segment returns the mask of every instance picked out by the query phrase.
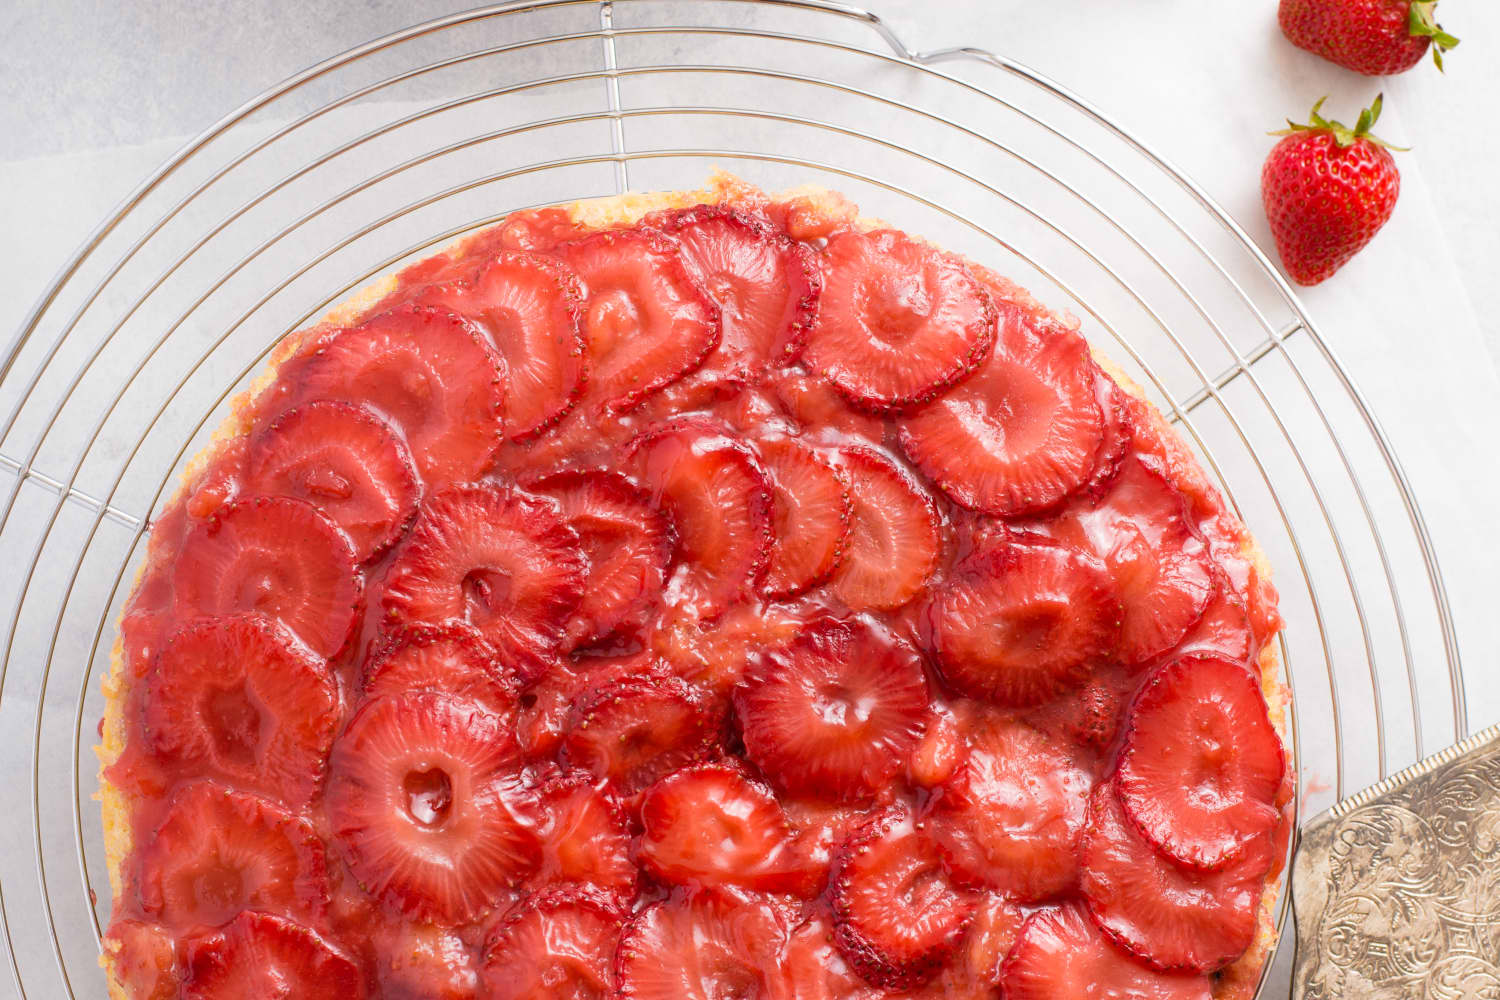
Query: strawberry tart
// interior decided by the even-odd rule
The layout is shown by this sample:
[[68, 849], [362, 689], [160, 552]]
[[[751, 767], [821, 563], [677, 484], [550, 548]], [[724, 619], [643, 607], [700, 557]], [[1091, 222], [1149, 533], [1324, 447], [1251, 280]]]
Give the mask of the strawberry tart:
[[1249, 997], [1268, 953], [1294, 783], [1281, 737], [1286, 703], [1271, 642], [1281, 623], [1261, 551], [1160, 415], [1077, 331], [1002, 276], [876, 221], [822, 188], [768, 195], [724, 174], [699, 191], [632, 195], [520, 213], [388, 278], [282, 342], [160, 514], [120, 626], [102, 731], [101, 799], [114, 905], [103, 956], [112, 997], [135, 1000], [630, 998], [634, 1000], [819, 1000], [963, 997], [1167, 1000]]

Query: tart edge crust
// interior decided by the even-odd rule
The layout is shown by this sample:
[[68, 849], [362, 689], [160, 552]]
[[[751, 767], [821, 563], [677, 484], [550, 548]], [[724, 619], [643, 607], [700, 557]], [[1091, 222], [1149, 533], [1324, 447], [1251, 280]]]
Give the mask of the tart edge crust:
[[[231, 411], [212, 434], [209, 443], [189, 459], [178, 476], [178, 487], [160, 509], [183, 501], [198, 478], [232, 442], [249, 434], [254, 403], [273, 384], [280, 367], [309, 333], [328, 325], [350, 325], [397, 288], [399, 269], [383, 275], [332, 308], [319, 322], [284, 336], [251, 384], [231, 400]], [[123, 865], [132, 848], [129, 800], [124, 790], [108, 781], [107, 769], [118, 760], [126, 745], [126, 706], [129, 680], [123, 654], [123, 639], [118, 628], [111, 650], [111, 669], [101, 685], [106, 704], [100, 742], [94, 749], [100, 761], [98, 798], [112, 901], [121, 894]], [[559, 204], [576, 225], [592, 230], [629, 226], [654, 211], [764, 197], [759, 189], [717, 168], [701, 190], [636, 192]], [[1249, 1000], [1253, 997], [1265, 962], [1280, 932], [1275, 923], [1276, 900], [1285, 872], [1278, 864], [1265, 882], [1255, 940], [1241, 957], [1218, 973], [1213, 986], [1214, 1000]], [[1181, 478], [1180, 468], [1199, 469], [1198, 459], [1133, 379], [1091, 344], [1092, 357], [1123, 389], [1146, 404], [1159, 439], [1174, 459], [1173, 478]], [[773, 201], [795, 200], [808, 215], [846, 222], [865, 230], [885, 227], [883, 220], [859, 215], [854, 204], [834, 190], [807, 184], [771, 195]], [[1297, 763], [1287, 739], [1291, 691], [1280, 679], [1280, 659], [1275, 642], [1268, 642], [1259, 654], [1261, 685], [1271, 720], [1288, 754], [1294, 777]], [[1228, 518], [1241, 539], [1241, 552], [1264, 580], [1272, 580], [1270, 561], [1246, 528], [1230, 511]], [[114, 962], [116, 957], [106, 937], [99, 961], [105, 970], [110, 1000], [131, 1000]], [[153, 534], [129, 588], [132, 597], [148, 569], [165, 558]], [[1066, 325], [1077, 327], [1076, 319], [1051, 312], [1021, 286], [1010, 283], [1016, 297], [1030, 307], [1053, 316]], [[466, 244], [484, 230], [477, 230], [425, 255], [461, 252]]]

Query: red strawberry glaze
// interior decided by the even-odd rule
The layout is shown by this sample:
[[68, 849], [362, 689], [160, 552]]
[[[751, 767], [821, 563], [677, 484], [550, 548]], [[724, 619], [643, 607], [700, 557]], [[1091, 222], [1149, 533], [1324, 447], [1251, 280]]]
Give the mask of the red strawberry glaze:
[[[1009, 282], [898, 234], [854, 234], [855, 208], [740, 193], [726, 205], [679, 209], [600, 236], [560, 209], [529, 210], [399, 274], [385, 297], [343, 327], [319, 326], [287, 342], [275, 381], [236, 416], [248, 433], [220, 445], [154, 522], [148, 566], [121, 619], [126, 744], [106, 776], [128, 795], [132, 843], [106, 944], [129, 999], [239, 995], [278, 975], [310, 996], [413, 998], [739, 996], [792, 1000], [1026, 996], [1081, 975], [1154, 997], [1206, 996], [1211, 977], [1158, 970], [1216, 968], [1239, 953], [1259, 870], [1286, 847], [1290, 773], [1271, 796], [1264, 705], [1248, 695], [1256, 779], [1208, 776], [1256, 805], [1243, 831], [1212, 827], [1162, 784], [1143, 726], [1162, 709], [1144, 687], [1174, 664], [1204, 658], [1251, 671], [1280, 626], [1274, 589], [1249, 558], [1246, 530], [1159, 418], [1094, 364], [1078, 336]], [[1055, 423], [1012, 411], [1032, 399]], [[1175, 823], [1203, 843], [1168, 840]], [[884, 338], [873, 357], [858, 330]]]

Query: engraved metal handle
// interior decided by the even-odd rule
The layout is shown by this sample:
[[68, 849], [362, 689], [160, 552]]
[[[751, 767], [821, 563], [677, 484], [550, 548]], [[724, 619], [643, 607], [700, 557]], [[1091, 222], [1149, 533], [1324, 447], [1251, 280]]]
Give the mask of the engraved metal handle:
[[1500, 1000], [1500, 726], [1492, 727], [1338, 804], [1305, 824], [1293, 869], [1292, 888], [1297, 934], [1293, 996], [1302, 1000]]

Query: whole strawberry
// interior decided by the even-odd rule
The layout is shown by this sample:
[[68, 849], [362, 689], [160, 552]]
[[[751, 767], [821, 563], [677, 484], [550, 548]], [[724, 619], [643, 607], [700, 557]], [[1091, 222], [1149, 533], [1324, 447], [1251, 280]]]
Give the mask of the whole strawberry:
[[1396, 204], [1401, 183], [1389, 146], [1368, 133], [1380, 114], [1382, 99], [1378, 95], [1372, 105], [1361, 113], [1354, 129], [1320, 117], [1319, 110], [1325, 98], [1314, 104], [1308, 125], [1288, 122], [1289, 128], [1272, 134], [1284, 136], [1270, 152], [1263, 167], [1261, 182], [1263, 204], [1286, 272], [1299, 284], [1310, 286], [1324, 281], [1364, 247], [1387, 222]]
[[1278, 18], [1283, 34], [1296, 45], [1347, 68], [1369, 75], [1388, 75], [1404, 72], [1421, 60], [1430, 47], [1437, 67], [1442, 68], [1442, 53], [1460, 44], [1458, 39], [1442, 31], [1435, 19], [1436, 0], [1280, 0]]

